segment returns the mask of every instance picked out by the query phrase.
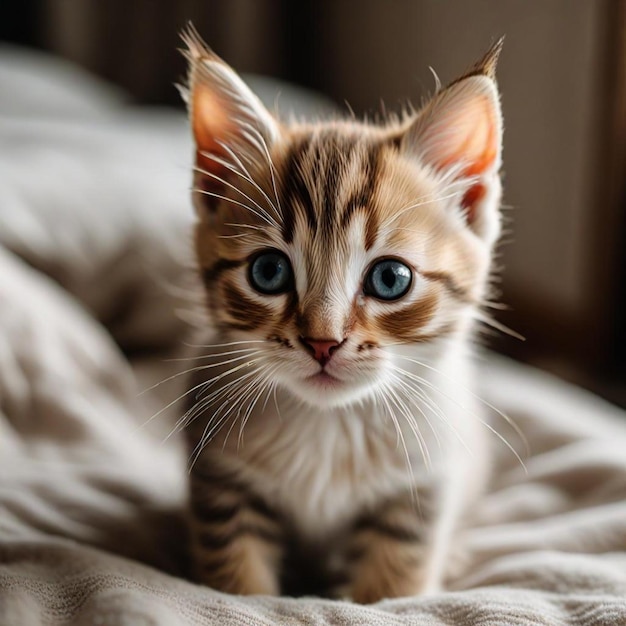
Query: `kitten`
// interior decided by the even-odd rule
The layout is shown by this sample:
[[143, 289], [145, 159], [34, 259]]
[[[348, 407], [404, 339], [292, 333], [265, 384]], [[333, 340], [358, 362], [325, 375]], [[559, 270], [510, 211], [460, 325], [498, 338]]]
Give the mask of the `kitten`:
[[237, 75], [190, 30], [184, 35], [189, 63], [188, 106], [196, 148], [193, 201], [198, 215], [194, 244], [211, 320], [208, 344], [190, 387], [194, 402], [184, 420], [190, 451], [193, 552], [197, 579], [217, 589], [238, 594], [326, 594], [369, 604], [383, 598], [431, 592], [440, 589], [450, 561], [455, 531], [483, 487], [488, 467], [484, 428], [474, 394], [468, 350], [480, 303], [486, 295], [492, 251], [500, 230], [499, 212], [502, 121], [494, 74], [501, 40], [468, 72], [435, 95], [420, 111], [377, 125], [350, 120], [284, 125], [271, 115]]

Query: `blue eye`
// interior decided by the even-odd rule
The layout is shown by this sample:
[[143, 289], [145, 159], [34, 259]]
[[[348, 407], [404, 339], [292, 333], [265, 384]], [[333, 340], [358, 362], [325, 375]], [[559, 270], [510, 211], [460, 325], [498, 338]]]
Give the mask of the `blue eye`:
[[378, 262], [372, 267], [366, 277], [364, 284], [364, 293], [380, 299], [389, 301], [399, 299], [407, 293], [411, 285], [412, 279], [412, 272], [410, 268], [402, 262], [392, 259], [387, 259]]
[[283, 253], [276, 251], [267, 251], [256, 256], [252, 261], [249, 268], [249, 280], [253, 288], [261, 293], [270, 295], [282, 293], [289, 291], [293, 288], [293, 272], [289, 261]]

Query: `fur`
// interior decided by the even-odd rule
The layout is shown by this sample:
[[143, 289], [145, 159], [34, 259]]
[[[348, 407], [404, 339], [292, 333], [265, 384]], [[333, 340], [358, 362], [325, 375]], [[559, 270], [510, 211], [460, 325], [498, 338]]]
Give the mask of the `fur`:
[[[274, 119], [235, 73], [190, 30], [185, 36], [190, 69], [187, 97], [196, 146], [193, 199], [198, 215], [194, 247], [204, 283], [208, 316], [203, 361], [190, 383], [196, 397], [184, 419], [193, 464], [191, 487], [195, 572], [200, 581], [231, 593], [316, 593], [346, 597], [362, 602], [438, 590], [445, 580], [456, 530], [483, 486], [489, 465], [485, 441], [487, 431], [473, 388], [470, 347], [479, 308], [487, 293], [492, 251], [500, 230], [499, 208], [502, 122], [494, 73], [501, 42], [457, 81], [435, 95], [422, 111], [377, 127], [352, 120], [286, 126]], [[367, 292], [367, 275], [381, 259], [398, 260], [411, 270], [411, 282], [406, 295], [390, 302]], [[269, 249], [285, 256], [293, 272], [289, 288], [271, 296], [254, 287], [250, 272], [256, 256]]]

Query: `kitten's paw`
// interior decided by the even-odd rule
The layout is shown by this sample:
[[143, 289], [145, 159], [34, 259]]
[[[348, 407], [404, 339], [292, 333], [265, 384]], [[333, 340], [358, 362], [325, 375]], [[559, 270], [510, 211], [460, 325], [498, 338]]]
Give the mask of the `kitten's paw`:
[[199, 583], [219, 591], [236, 595], [267, 595], [276, 596], [280, 594], [280, 590], [274, 577], [263, 577], [246, 575], [235, 577], [227, 577], [218, 572], [206, 572], [205, 575], [197, 576], [196, 579]]
[[425, 592], [425, 577], [420, 569], [402, 572], [398, 569], [394, 568], [385, 571], [381, 570], [367, 573], [361, 572], [350, 589], [350, 595], [353, 601], [360, 604], [371, 604], [384, 599], [420, 595]]
[[216, 554], [206, 553], [197, 555], [198, 559], [195, 564], [195, 580], [199, 583], [220, 591], [237, 595], [280, 595], [280, 587], [276, 568], [271, 567], [257, 552], [249, 551], [230, 558], [218, 558]]

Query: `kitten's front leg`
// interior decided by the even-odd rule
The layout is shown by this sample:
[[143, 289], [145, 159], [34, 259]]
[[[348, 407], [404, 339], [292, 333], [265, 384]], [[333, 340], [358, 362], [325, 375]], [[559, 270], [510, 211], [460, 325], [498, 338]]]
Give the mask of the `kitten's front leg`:
[[368, 604], [387, 598], [416, 595], [422, 592], [428, 580], [428, 567], [430, 552], [428, 548], [429, 526], [416, 509], [409, 496], [405, 501], [395, 502], [361, 518], [356, 522], [350, 542], [349, 552], [354, 564], [349, 594], [352, 600], [359, 603]]
[[215, 589], [229, 593], [247, 595], [257, 594], [276, 595], [280, 594], [279, 569], [282, 557], [281, 528], [273, 513], [258, 498], [254, 497], [239, 484], [231, 483], [214, 475], [194, 471], [191, 484], [192, 542], [194, 572], [196, 580]]

